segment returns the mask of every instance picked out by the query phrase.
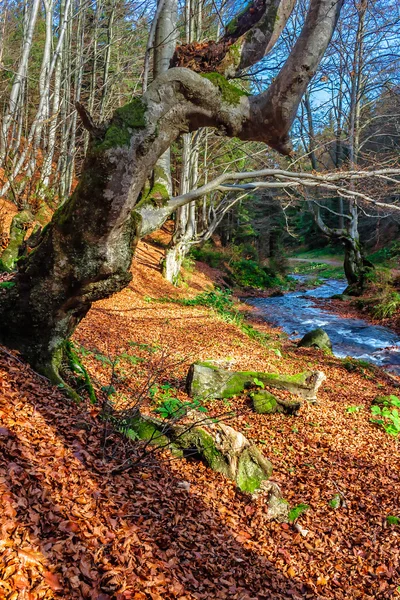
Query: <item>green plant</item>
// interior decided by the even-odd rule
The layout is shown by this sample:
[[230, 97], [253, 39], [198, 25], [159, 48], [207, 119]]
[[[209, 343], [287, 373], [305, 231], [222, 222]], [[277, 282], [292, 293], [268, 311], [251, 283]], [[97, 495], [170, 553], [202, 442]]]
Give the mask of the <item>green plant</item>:
[[356, 413], [362, 410], [363, 408], [363, 406], [361, 405], [351, 405], [346, 407], [346, 412], [349, 413]]
[[397, 436], [400, 432], [400, 416], [399, 412], [400, 404], [400, 399], [396, 396], [392, 395], [378, 399], [379, 404], [374, 404], [371, 408], [371, 412], [374, 417], [370, 421], [382, 427], [388, 435]]
[[380, 303], [374, 306], [371, 310], [373, 316], [378, 319], [388, 318], [394, 315], [400, 308], [400, 294], [395, 291], [391, 291], [386, 295]]
[[254, 260], [242, 259], [231, 263], [232, 275], [235, 282], [242, 287], [251, 287], [257, 289], [261, 289], [285, 286], [285, 280], [279, 276], [270, 268], [261, 266]]
[[97, 402], [96, 394], [88, 372], [81, 362], [79, 358], [77, 349], [71, 341], [67, 341], [65, 344], [65, 352], [69, 367], [72, 373], [75, 374], [78, 386], [78, 391], [80, 386], [86, 390], [92, 404]]
[[290, 509], [288, 516], [288, 518], [289, 522], [293, 523], [298, 518], [305, 512], [309, 509], [309, 505], [302, 503], [301, 503], [296, 506]]
[[182, 267], [187, 271], [191, 273], [194, 271], [195, 267], [195, 261], [193, 257], [189, 255], [184, 258], [182, 262]]
[[255, 385], [262, 388], [263, 390], [265, 387], [265, 386], [263, 382], [256, 378], [255, 377], [253, 381]]
[[341, 503], [341, 499], [340, 494], [335, 494], [331, 500], [329, 502], [329, 506], [335, 510], [339, 508]]
[[4, 282], [0, 282], [0, 289], [10, 289], [16, 285], [15, 282], [11, 281], [2, 281]]
[[191, 255], [194, 259], [205, 263], [214, 268], [218, 268], [222, 266], [223, 262], [227, 259], [223, 252], [219, 251], [213, 247], [208, 243], [201, 247], [193, 247], [191, 251]]
[[386, 518], [387, 523], [391, 525], [400, 525], [400, 518], [396, 516], [390, 515], [389, 514]]
[[160, 405], [153, 411], [158, 414], [163, 418], [168, 419], [172, 418], [177, 419], [182, 418], [187, 412], [187, 411], [192, 409], [201, 412], [207, 412], [207, 409], [201, 405], [200, 401], [195, 399], [191, 402], [183, 402], [176, 398], [172, 397], [162, 401]]

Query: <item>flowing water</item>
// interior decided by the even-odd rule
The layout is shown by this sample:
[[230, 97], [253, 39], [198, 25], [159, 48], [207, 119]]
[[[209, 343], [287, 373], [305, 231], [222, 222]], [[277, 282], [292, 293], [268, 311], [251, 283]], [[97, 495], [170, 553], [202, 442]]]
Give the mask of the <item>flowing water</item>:
[[[281, 297], [245, 299], [248, 303], [256, 307], [261, 315], [267, 322], [280, 327], [292, 338], [299, 338], [309, 331], [321, 326], [328, 334], [332, 342], [334, 354], [339, 357], [344, 357], [348, 356], [374, 363], [400, 375], [400, 337], [393, 331], [385, 327], [372, 325], [361, 319], [346, 318], [324, 310], [313, 303], [313, 298], [324, 299], [343, 292], [346, 286], [344, 281], [329, 279], [318, 288], [306, 291], [299, 291], [288, 293]], [[303, 276], [294, 276], [297, 280], [306, 281]]]

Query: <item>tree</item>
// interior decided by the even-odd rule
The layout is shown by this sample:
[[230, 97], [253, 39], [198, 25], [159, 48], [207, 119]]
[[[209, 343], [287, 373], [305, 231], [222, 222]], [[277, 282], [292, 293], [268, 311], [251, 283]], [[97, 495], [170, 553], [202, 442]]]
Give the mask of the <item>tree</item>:
[[[228, 136], [263, 142], [283, 154], [290, 154], [289, 131], [302, 96], [321, 59], [333, 32], [342, 4], [334, 0], [311, 0], [309, 10], [297, 42], [276, 78], [264, 92], [254, 96], [241, 93], [219, 73], [200, 74], [185, 68], [171, 68], [154, 81], [143, 96], [116, 110], [109, 123], [97, 126], [82, 106], [78, 107], [84, 125], [92, 134], [80, 182], [71, 197], [56, 211], [50, 224], [43, 230], [39, 244], [19, 266], [10, 286], [2, 289], [0, 299], [1, 341], [10, 347], [18, 349], [31, 364], [55, 382], [61, 382], [60, 370], [65, 342], [96, 300], [107, 297], [127, 286], [132, 277], [129, 270], [135, 246], [140, 237], [158, 228], [173, 211], [191, 200], [187, 196], [179, 199], [170, 198], [165, 188], [146, 189], [146, 183], [158, 159], [182, 133], [209, 126]], [[231, 73], [251, 65], [262, 58], [275, 42], [293, 3], [289, 0], [261, 2], [257, 0], [229, 25], [215, 52], [215, 43], [209, 43], [211, 57], [206, 51], [208, 68]], [[185, 58], [190, 55], [190, 47], [180, 53]]]
[[[342, 13], [330, 47], [320, 68], [320, 82], [317, 77], [304, 95], [299, 123], [301, 139], [312, 169], [318, 171], [333, 167], [340, 170], [345, 165], [350, 169], [373, 164], [376, 169], [379, 164], [388, 164], [388, 154], [382, 154], [382, 160], [365, 153], [367, 143], [375, 137], [375, 146], [381, 135], [382, 119], [372, 109], [378, 95], [387, 94], [391, 81], [395, 78], [398, 56], [390, 51], [393, 37], [398, 30], [398, 11], [392, 2], [373, 2], [363, 0], [353, 5], [349, 3]], [[331, 240], [344, 245], [344, 269], [349, 285], [346, 293], [361, 294], [365, 285], [367, 272], [374, 266], [366, 259], [359, 229], [360, 210], [355, 197], [345, 200], [336, 197], [335, 202], [321, 203], [321, 198], [308, 195], [310, 211], [320, 231]], [[316, 122], [316, 111], [312, 106], [311, 96], [320, 91], [328, 92], [332, 98], [328, 105], [331, 124], [331, 134], [328, 138], [328, 150], [319, 147]], [[324, 107], [322, 119], [326, 130], [327, 113]], [[369, 216], [378, 219], [383, 215], [377, 214]], [[395, 110], [390, 121], [393, 126], [393, 116], [397, 117]], [[378, 131], [371, 131], [372, 126], [378, 127]], [[336, 218], [332, 224], [332, 215]]]

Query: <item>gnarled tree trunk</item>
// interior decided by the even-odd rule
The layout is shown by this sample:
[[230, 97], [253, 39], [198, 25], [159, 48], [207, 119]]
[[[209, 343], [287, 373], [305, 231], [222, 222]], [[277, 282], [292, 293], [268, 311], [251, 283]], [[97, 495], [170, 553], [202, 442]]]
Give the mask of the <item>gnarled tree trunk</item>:
[[131, 279], [130, 266], [136, 243], [141, 236], [158, 228], [186, 200], [170, 198], [165, 189], [142, 191], [158, 159], [181, 133], [204, 127], [213, 127], [226, 135], [246, 140], [262, 141], [283, 153], [290, 152], [288, 133], [302, 95], [324, 52], [331, 36], [342, 4], [333, 0], [311, 0], [309, 12], [302, 32], [286, 63], [268, 89], [257, 96], [236, 95], [225, 80], [211, 81], [185, 68], [173, 68], [155, 80], [141, 99], [137, 99], [117, 110], [106, 128], [96, 127], [87, 113], [80, 107], [81, 116], [92, 137], [80, 182], [71, 197], [56, 211], [51, 222], [42, 232], [40, 243], [20, 264], [11, 288], [0, 290], [0, 341], [20, 351], [35, 367], [56, 382], [60, 382], [60, 368], [65, 342], [96, 300], [107, 297], [125, 287]]

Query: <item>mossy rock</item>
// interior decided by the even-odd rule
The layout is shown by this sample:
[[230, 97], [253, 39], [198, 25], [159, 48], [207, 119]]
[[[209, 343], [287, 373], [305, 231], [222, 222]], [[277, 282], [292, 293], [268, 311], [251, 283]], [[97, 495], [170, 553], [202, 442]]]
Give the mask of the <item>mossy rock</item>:
[[316, 401], [316, 392], [326, 375], [320, 372], [305, 372], [294, 375], [284, 375], [252, 371], [232, 372], [219, 367], [210, 361], [193, 363], [189, 369], [186, 381], [186, 388], [189, 395], [205, 399], [218, 398], [228, 398], [242, 394], [244, 390], [254, 386], [255, 380], [259, 380], [265, 385], [279, 389], [285, 389], [307, 400]]
[[[174, 455], [181, 457], [200, 458], [211, 468], [237, 483], [238, 487], [243, 491], [252, 493], [260, 488], [262, 483], [271, 477], [273, 466], [256, 446], [252, 445], [241, 433], [224, 424], [205, 419], [203, 414], [193, 412], [192, 416], [195, 424], [191, 427], [177, 423], [168, 424], [161, 420], [149, 416], [145, 416], [138, 412], [119, 428], [117, 417], [115, 423], [117, 430], [134, 440], [139, 439], [144, 440], [156, 446], [169, 448]], [[203, 422], [201, 426], [197, 425], [199, 421]]]
[[251, 394], [254, 409], [256, 413], [261, 414], [283, 413], [293, 415], [297, 413], [301, 406], [301, 402], [297, 400], [285, 400], [277, 397], [267, 390], [260, 390]]
[[189, 430], [182, 433], [180, 429], [176, 430], [173, 436], [174, 444], [179, 448], [191, 452], [192, 456], [194, 451], [215, 471], [223, 474], [227, 477], [232, 479], [232, 473], [226, 458], [221, 451], [217, 449], [216, 444], [211, 434], [201, 427], [194, 427]]
[[149, 442], [154, 445], [160, 446], [164, 447], [164, 446], [168, 447], [170, 443], [169, 438], [162, 432], [163, 426], [162, 422], [156, 419], [138, 414], [130, 419], [126, 429], [126, 436], [134, 439], [138, 438]]
[[256, 413], [261, 414], [271, 414], [275, 413], [279, 411], [277, 398], [273, 394], [266, 390], [261, 390], [253, 393], [252, 396], [253, 406]]
[[311, 347], [319, 349], [332, 354], [332, 344], [330, 339], [327, 333], [321, 328], [317, 328], [304, 335], [298, 344], [298, 347]]

